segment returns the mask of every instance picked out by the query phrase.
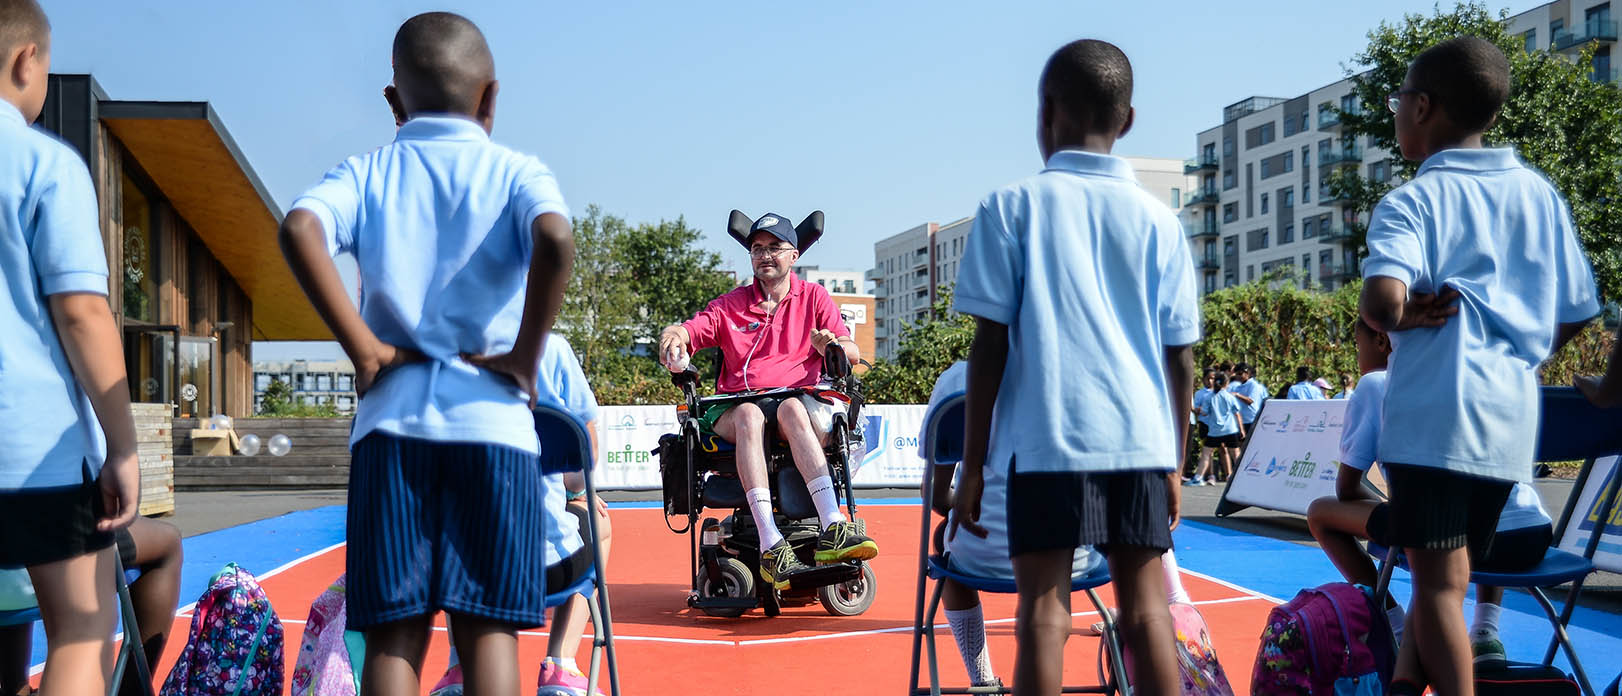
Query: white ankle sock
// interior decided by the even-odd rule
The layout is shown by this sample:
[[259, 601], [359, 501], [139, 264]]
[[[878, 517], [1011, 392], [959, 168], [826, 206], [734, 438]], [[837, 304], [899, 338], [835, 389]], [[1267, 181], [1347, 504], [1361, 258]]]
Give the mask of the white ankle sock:
[[1192, 603], [1191, 599], [1181, 582], [1177, 564], [1173, 551], [1169, 549], [1161, 557], [1167, 590], [1168, 603]]
[[746, 491], [746, 498], [759, 531], [760, 544], [759, 549], [763, 551], [769, 549], [784, 538], [776, 526], [770, 492], [768, 488], [753, 488]]
[[824, 475], [807, 481], [807, 487], [817, 510], [821, 526], [825, 528], [836, 522], [846, 521], [846, 517], [840, 512], [838, 502], [833, 489], [833, 485], [830, 476]]
[[547, 659], [560, 667], [577, 672], [581, 672], [574, 657], [558, 657], [548, 656]]
[[1474, 612], [1474, 618], [1471, 628], [1471, 634], [1489, 634], [1495, 638], [1499, 632], [1499, 621], [1502, 609], [1499, 605], [1482, 602], [1476, 602]]
[[989, 684], [995, 679], [989, 654], [981, 605], [977, 605], [971, 609], [961, 610], [945, 609], [945, 614], [972, 684], [977, 686]]

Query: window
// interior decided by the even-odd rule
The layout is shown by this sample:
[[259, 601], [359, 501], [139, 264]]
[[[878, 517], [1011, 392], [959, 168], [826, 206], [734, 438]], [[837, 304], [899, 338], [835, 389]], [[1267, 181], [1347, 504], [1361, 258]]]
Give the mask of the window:
[[1331, 269], [1333, 258], [1332, 251], [1324, 250], [1319, 255], [1320, 268], [1322, 273], [1327, 274], [1331, 271]]
[[1261, 228], [1250, 232], [1247, 237], [1246, 251], [1257, 251], [1269, 247], [1269, 234], [1267, 228]]
[[1223, 207], [1223, 222], [1232, 222], [1236, 221], [1238, 217], [1237, 212], [1237, 203], [1226, 203]]
[[1281, 231], [1278, 241], [1281, 245], [1294, 241], [1294, 224], [1286, 224]]
[[1355, 94], [1347, 94], [1340, 97], [1340, 111], [1348, 113], [1360, 113], [1359, 103]]
[[1369, 164], [1370, 179], [1376, 182], [1385, 182], [1389, 180], [1390, 176], [1390, 165], [1388, 160], [1384, 160]]
[[1275, 124], [1270, 121], [1247, 130], [1245, 136], [1247, 150], [1257, 147], [1269, 144], [1275, 140]]
[[337, 391], [354, 391], [352, 374], [342, 374], [342, 373], [337, 376]]
[[1526, 32], [1522, 35], [1524, 43], [1524, 50], [1529, 53], [1536, 51], [1536, 39], [1537, 33], [1535, 27]]
[[1235, 153], [1233, 140], [1229, 137], [1225, 136], [1223, 142], [1223, 156], [1233, 156]]
[[1281, 208], [1294, 208], [1294, 188], [1286, 188], [1279, 191]]
[[[155, 261], [158, 249], [153, 224], [155, 217], [148, 192], [126, 173], [122, 179], [122, 197], [121, 220], [123, 228], [123, 308], [126, 318], [153, 323], [158, 320], [156, 309], [157, 291], [157, 267]], [[202, 268], [194, 271], [200, 275]], [[140, 380], [131, 379], [132, 384]]]
[[1235, 275], [1232, 271], [1224, 274], [1224, 287], [1232, 287], [1236, 285], [1236, 280]]
[[316, 391], [316, 381], [314, 375], [306, 373], [300, 376], [301, 391]]
[[255, 390], [261, 392], [266, 390], [271, 382], [271, 378], [270, 374], [260, 373], [255, 375]]
[[1596, 50], [1591, 62], [1592, 71], [1591, 80], [1597, 83], [1607, 83], [1612, 81], [1612, 77], [1611, 46], [1602, 46]]
[[1182, 196], [1182, 190], [1178, 187], [1172, 187], [1171, 191], [1170, 202], [1172, 209], [1180, 209], [1182, 204], [1181, 200]]
[[1254, 167], [1253, 163], [1246, 163], [1245, 170], [1247, 180], [1246, 201], [1246, 207], [1245, 216], [1248, 218], [1254, 216], [1254, 204], [1255, 204], [1253, 183], [1254, 179], [1253, 173]]
[[1315, 222], [1313, 218], [1307, 218], [1302, 220], [1302, 229], [1301, 238], [1304, 240], [1314, 238], [1316, 235]]
[[1282, 156], [1282, 172], [1287, 173], [1293, 171], [1294, 153], [1292, 152], [1285, 152]]
[[1216, 283], [1216, 276], [1213, 274], [1205, 274], [1204, 279], [1204, 292], [1207, 294], [1214, 292], [1217, 288]]
[[1229, 190], [1236, 187], [1236, 179], [1235, 172], [1231, 169], [1230, 169], [1223, 172], [1223, 190]]
[[1301, 200], [1303, 204], [1311, 203], [1311, 195], [1310, 184], [1304, 183], [1301, 187]]
[[1255, 269], [1254, 265], [1246, 265], [1246, 282], [1253, 281], [1255, 276]]
[[1272, 159], [1263, 159], [1260, 163], [1260, 174], [1263, 179], [1269, 178], [1272, 174]]
[[1260, 212], [1265, 215], [1269, 212], [1269, 193], [1262, 193], [1260, 196]]
[[322, 374], [317, 376], [316, 381], [316, 391], [332, 391], [332, 379], [330, 374]]
[[1208, 143], [1203, 146], [1202, 153], [1204, 161], [1215, 161], [1216, 157], [1215, 148], [1215, 143]]

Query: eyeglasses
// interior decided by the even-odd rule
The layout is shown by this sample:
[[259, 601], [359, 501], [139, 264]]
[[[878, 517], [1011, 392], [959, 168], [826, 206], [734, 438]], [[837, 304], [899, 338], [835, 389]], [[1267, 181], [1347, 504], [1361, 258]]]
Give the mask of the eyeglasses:
[[1399, 111], [1402, 96], [1410, 94], [1424, 94], [1422, 90], [1410, 88], [1400, 89], [1390, 94], [1387, 99], [1387, 106], [1391, 113], [1395, 114]]
[[749, 253], [751, 257], [756, 259], [772, 257], [774, 258], [791, 251], [795, 251], [797, 249], [791, 246], [769, 247], [762, 247], [759, 246], [750, 248]]

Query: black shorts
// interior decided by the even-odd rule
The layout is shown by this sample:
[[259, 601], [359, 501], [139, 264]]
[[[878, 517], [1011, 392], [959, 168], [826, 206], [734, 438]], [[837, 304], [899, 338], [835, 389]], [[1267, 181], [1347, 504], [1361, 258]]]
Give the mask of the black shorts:
[[[1544, 524], [1538, 526], [1499, 531], [1495, 531], [1485, 549], [1478, 552], [1473, 551], [1473, 569], [1491, 572], [1520, 572], [1537, 565], [1543, 558], [1553, 539], [1552, 525]], [[1389, 536], [1390, 532], [1389, 505], [1382, 502], [1374, 508], [1367, 523], [1366, 531], [1370, 540], [1385, 546], [1390, 546]]]
[[1492, 545], [1497, 522], [1514, 484], [1508, 481], [1476, 477], [1431, 467], [1385, 464], [1390, 494], [1388, 519], [1382, 534], [1390, 544], [1408, 548], [1432, 550], [1469, 549], [1472, 562], [1478, 565]]
[[1243, 444], [1238, 432], [1220, 436], [1209, 436], [1205, 438], [1205, 446], [1214, 448], [1219, 447], [1235, 448]]
[[1203, 442], [1209, 437], [1209, 425], [1204, 422], [1198, 422], [1196, 428], [1197, 437]]
[[1022, 473], [1011, 460], [1007, 502], [1009, 555], [1093, 545], [1107, 556], [1112, 546], [1136, 546], [1163, 551], [1172, 547], [1167, 502], [1168, 473], [1161, 471], [1134, 471], [1114, 473], [1038, 472]]
[[21, 568], [56, 562], [105, 549], [114, 544], [114, 533], [97, 531], [96, 524], [105, 513], [98, 482], [85, 470], [83, 483], [75, 485], [0, 493], [0, 516], [5, 520], [0, 526], [0, 568]]

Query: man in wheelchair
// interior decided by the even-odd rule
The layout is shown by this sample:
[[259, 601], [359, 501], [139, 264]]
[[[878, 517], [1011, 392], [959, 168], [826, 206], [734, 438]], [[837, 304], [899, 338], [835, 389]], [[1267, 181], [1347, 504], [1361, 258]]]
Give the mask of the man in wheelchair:
[[815, 387], [821, 378], [825, 355], [829, 350], [842, 351], [852, 366], [860, 359], [859, 352], [826, 288], [803, 281], [791, 271], [798, 258], [822, 235], [822, 213], [816, 211], [796, 228], [780, 215], [768, 214], [751, 224], [740, 211], [733, 211], [728, 233], [749, 250], [754, 281], [722, 295], [688, 321], [665, 328], [660, 337], [659, 358], [673, 372], [684, 372], [691, 352], [716, 346], [722, 355], [717, 394], [747, 395], [768, 390], [760, 399], [725, 400], [692, 415], [707, 430], [734, 444], [737, 472], [760, 539], [760, 576], [780, 591], [790, 586], [790, 577], [810, 568], [798, 559], [776, 524], [766, 461], [768, 438], [784, 440], [811, 496], [822, 531], [813, 557], [818, 564], [871, 559], [878, 554], [878, 546], [841, 512], [825, 453], [832, 416], [845, 405], [780, 391], [785, 388]]

